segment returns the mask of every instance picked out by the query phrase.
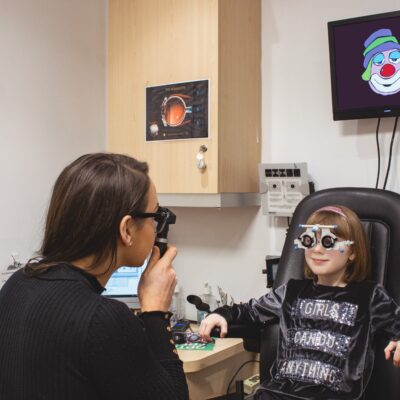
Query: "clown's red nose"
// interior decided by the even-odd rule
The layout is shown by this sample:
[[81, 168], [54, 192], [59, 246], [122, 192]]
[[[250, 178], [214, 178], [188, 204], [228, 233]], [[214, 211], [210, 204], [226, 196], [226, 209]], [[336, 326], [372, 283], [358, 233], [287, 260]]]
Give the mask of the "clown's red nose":
[[385, 64], [381, 69], [380, 71], [380, 75], [384, 77], [388, 77], [392, 76], [395, 72], [395, 69], [393, 65], [389, 64]]

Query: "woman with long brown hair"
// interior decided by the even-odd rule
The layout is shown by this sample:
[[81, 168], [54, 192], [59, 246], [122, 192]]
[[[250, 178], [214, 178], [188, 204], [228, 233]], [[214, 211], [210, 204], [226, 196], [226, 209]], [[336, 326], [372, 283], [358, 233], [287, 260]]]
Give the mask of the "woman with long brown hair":
[[[66, 167], [56, 181], [48, 210], [43, 242], [39, 254], [7, 281], [0, 292], [0, 399], [5, 400], [45, 399], [49, 400], [134, 399], [188, 399], [187, 387], [181, 361], [178, 357], [171, 336], [168, 310], [176, 283], [176, 275], [171, 264], [176, 255], [176, 248], [170, 246], [163, 257], [154, 245], [156, 224], [153, 217], [158, 208], [156, 189], [148, 174], [148, 165], [125, 155], [97, 153], [82, 156]], [[139, 284], [139, 297], [142, 313], [137, 317], [122, 303], [100, 295], [113, 272], [121, 266], [141, 266], [151, 252], [151, 256]]]

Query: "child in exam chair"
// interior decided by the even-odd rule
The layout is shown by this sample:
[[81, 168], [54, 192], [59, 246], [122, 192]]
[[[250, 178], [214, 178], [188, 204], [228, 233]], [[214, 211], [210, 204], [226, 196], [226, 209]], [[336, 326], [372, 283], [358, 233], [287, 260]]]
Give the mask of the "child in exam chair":
[[386, 336], [389, 342], [384, 352], [387, 360], [393, 358], [394, 367], [400, 367], [400, 309], [381, 284], [367, 280], [370, 262], [367, 240], [361, 222], [354, 212], [343, 206], [328, 206], [315, 211], [308, 219], [307, 224], [302, 227], [307, 229], [295, 241], [295, 246], [305, 250], [305, 279], [292, 279], [258, 299], [252, 299], [248, 303], [218, 308], [202, 322], [198, 333], [206, 340], [210, 340], [210, 331], [217, 326], [221, 329], [221, 337], [226, 335], [229, 323], [242, 323], [257, 324], [278, 317], [280, 321], [280, 330], [277, 357], [271, 371], [271, 377], [264, 382], [254, 395], [254, 399], [269, 400], [300, 399], [359, 399], [365, 390], [373, 368], [374, 356], [373, 341], [378, 333]]

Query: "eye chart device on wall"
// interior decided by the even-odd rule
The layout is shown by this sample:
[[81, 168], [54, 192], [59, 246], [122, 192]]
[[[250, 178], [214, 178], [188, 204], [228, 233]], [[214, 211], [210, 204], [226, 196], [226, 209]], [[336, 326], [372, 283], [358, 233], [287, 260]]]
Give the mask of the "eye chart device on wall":
[[127, 267], [125, 266], [121, 267], [113, 273], [106, 285], [106, 290], [102, 293], [106, 297], [113, 298], [127, 304], [129, 308], [136, 309], [140, 308], [140, 305], [138, 297], [138, 284], [142, 273], [147, 265], [147, 261], [140, 267]]
[[291, 217], [296, 207], [301, 200], [310, 193], [310, 189], [308, 180], [307, 163], [264, 163], [259, 165], [259, 174], [261, 199], [264, 214], [287, 217]]

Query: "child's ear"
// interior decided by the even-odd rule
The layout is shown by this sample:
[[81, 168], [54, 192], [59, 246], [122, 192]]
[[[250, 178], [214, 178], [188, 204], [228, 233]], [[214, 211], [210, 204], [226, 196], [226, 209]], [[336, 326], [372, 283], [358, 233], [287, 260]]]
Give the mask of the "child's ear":
[[353, 253], [351, 253], [349, 257], [350, 262], [351, 261], [354, 261], [355, 257], [355, 254]]

